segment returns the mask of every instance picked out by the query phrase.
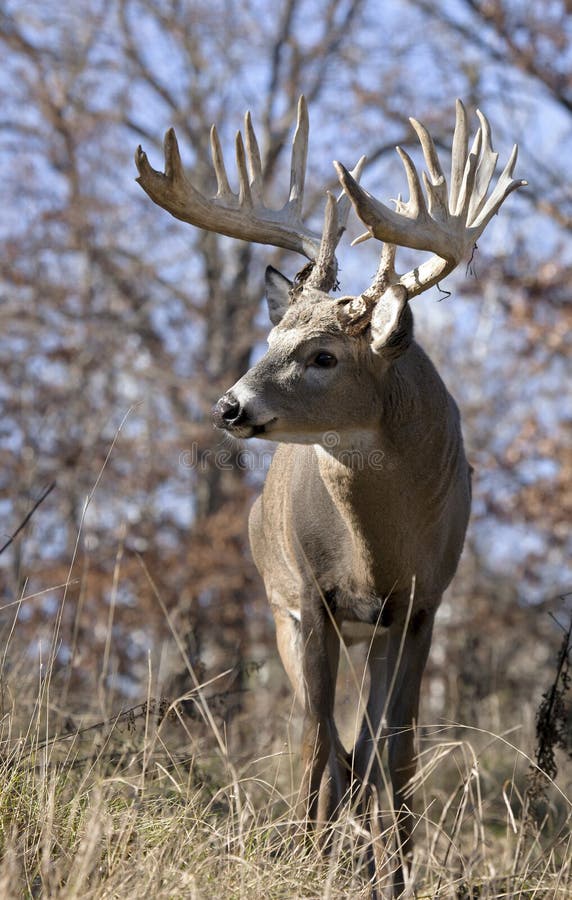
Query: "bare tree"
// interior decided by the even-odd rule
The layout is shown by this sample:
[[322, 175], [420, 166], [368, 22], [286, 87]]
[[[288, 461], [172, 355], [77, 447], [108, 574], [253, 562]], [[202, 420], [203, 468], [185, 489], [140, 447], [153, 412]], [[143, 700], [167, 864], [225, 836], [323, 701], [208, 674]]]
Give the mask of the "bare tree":
[[[466, 424], [471, 460], [478, 465], [470, 556], [457, 584], [464, 599], [477, 595], [494, 619], [497, 579], [517, 582], [526, 584], [527, 597], [553, 596], [566, 584], [564, 561], [569, 552], [570, 459], [563, 427], [562, 388], [568, 343], [569, 275], [564, 249], [570, 212], [561, 163], [570, 126], [564, 61], [570, 14], [562, 3], [526, 9], [520, 4], [425, 4], [396, 1], [383, 7], [365, 0], [289, 0], [273, 15], [260, 16], [260, 4], [84, 0], [55, 10], [33, 0], [23, 6], [7, 4], [0, 14], [2, 59], [0, 152], [4, 176], [0, 290], [1, 507], [4, 535], [12, 534], [52, 480], [57, 486], [1, 558], [0, 582], [3, 604], [68, 583], [23, 603], [17, 632], [28, 647], [62, 615], [57, 657], [79, 704], [85, 687], [114, 678], [119, 690], [135, 690], [146, 671], [147, 651], [165, 646], [170, 668], [185, 670], [173, 646], [158, 596], [170, 612], [172, 626], [187, 631], [187, 653], [195, 665], [264, 655], [273, 635], [242, 536], [250, 499], [260, 476], [255, 453], [243, 460], [211, 430], [211, 403], [251, 362], [264, 263], [281, 264], [281, 254], [211, 236], [192, 238], [183, 224], [157, 213], [134, 182], [133, 147], [142, 141], [157, 162], [163, 131], [176, 126], [184, 165], [205, 187], [216, 188], [204, 166], [210, 125], [215, 120], [237, 129], [243, 108], [256, 108], [270, 204], [287, 165], [285, 151], [299, 93], [306, 93], [315, 114], [311, 158], [323, 172], [329, 167], [334, 122], [342, 161], [353, 163], [358, 146], [368, 154], [368, 186], [384, 195], [383, 185], [401, 179], [392, 161], [395, 142], [411, 150], [406, 111], [426, 121], [440, 146], [450, 129], [454, 95], [488, 110], [502, 151], [507, 120], [521, 129], [522, 170], [536, 173], [527, 199], [516, 199], [504, 233], [494, 222], [474, 261], [486, 302], [479, 317], [470, 298], [431, 304], [431, 318], [445, 311], [449, 322], [432, 340], [430, 321], [417, 324], [445, 376], [452, 369]], [[358, 276], [343, 245], [339, 261], [345, 284]], [[308, 226], [317, 230], [317, 196], [306, 196]], [[459, 9], [480, 25], [463, 32], [455, 15]], [[375, 272], [375, 258], [364, 249], [360, 265]], [[456, 281], [458, 295], [472, 288], [469, 278]], [[500, 544], [508, 548], [501, 562], [494, 555]], [[554, 128], [557, 139], [538, 142]]]

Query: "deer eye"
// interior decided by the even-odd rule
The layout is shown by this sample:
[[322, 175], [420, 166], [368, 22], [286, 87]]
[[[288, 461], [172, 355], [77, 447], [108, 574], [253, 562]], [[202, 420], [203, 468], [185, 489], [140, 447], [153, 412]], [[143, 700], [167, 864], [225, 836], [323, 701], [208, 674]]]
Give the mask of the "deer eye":
[[334, 368], [337, 364], [337, 360], [334, 355], [326, 351], [318, 351], [311, 361], [310, 365], [316, 366], [322, 368]]

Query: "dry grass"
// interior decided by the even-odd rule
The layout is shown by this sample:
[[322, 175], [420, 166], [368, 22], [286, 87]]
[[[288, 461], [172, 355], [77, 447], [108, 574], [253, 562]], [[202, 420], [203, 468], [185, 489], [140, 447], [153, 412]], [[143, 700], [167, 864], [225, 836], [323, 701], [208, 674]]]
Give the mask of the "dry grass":
[[[18, 609], [5, 637], [1, 657], [0, 782], [0, 898], [15, 898], [165, 898], [358, 898], [372, 895], [367, 870], [369, 832], [350, 810], [345, 809], [334, 827], [330, 854], [322, 857], [315, 841], [303, 836], [293, 813], [298, 781], [297, 754], [282, 743], [289, 730], [288, 713], [278, 705], [264, 709], [259, 696], [272, 690], [258, 686], [243, 702], [243, 712], [229, 718], [220, 677], [201, 685], [188, 662], [190, 694], [171, 703], [157, 699], [157, 681], [150, 663], [146, 699], [132, 708], [110, 717], [116, 702], [104, 685], [113, 643], [110, 629], [102, 668], [89, 699], [82, 695], [81, 717], [65, 708], [70, 672], [56, 666], [64, 598], [51, 633], [38, 643], [38, 660], [32, 660], [29, 646], [18, 653]], [[420, 898], [563, 898], [572, 896], [572, 800], [548, 775], [529, 776], [535, 764], [517, 743], [519, 730], [500, 735], [453, 724], [426, 726], [418, 736], [419, 770], [414, 782], [417, 846], [409, 893]], [[391, 880], [392, 814], [385, 813], [386, 830], [374, 851], [387, 863], [379, 869], [379, 888], [383, 896]], [[157, 597], [183, 659], [184, 649], [161, 599]], [[528, 796], [531, 782], [535, 790], [534, 816]], [[348, 704], [354, 717], [359, 702]]]
[[[293, 837], [294, 756], [283, 750], [252, 761], [246, 748], [233, 755], [221, 723], [198, 687], [194, 692], [194, 717], [181, 713], [181, 706], [146, 702], [114, 720], [99, 725], [86, 715], [80, 727], [69, 722], [70, 731], [54, 736], [50, 722], [63, 721], [61, 709], [55, 717], [53, 699], [57, 694], [50, 673], [35, 683], [15, 668], [4, 678], [0, 757], [0, 896], [4, 898], [174, 898], [314, 898], [369, 897], [366, 867], [366, 833], [348, 810], [337, 823], [331, 855], [323, 860], [312, 842]], [[417, 853], [412, 876], [417, 898], [570, 897], [572, 893], [571, 802], [553, 783], [548, 790], [544, 819], [538, 826], [526, 812], [525, 796], [530, 759], [515, 745], [513, 735], [499, 736], [467, 729], [460, 741], [458, 726], [425, 727], [419, 741], [420, 767], [416, 781]], [[380, 886], [388, 886], [387, 869]]]

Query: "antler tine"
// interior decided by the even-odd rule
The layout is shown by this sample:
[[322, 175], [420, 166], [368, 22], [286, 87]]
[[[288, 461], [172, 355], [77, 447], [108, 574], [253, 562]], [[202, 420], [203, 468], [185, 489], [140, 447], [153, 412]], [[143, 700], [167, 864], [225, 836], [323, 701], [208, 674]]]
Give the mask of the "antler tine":
[[476, 175], [475, 187], [468, 214], [468, 222], [473, 223], [485, 203], [489, 187], [495, 170], [499, 154], [493, 151], [490, 126], [488, 120], [479, 109], [476, 113], [480, 121], [482, 136], [482, 143], [481, 156]]
[[199, 192], [187, 181], [183, 170], [176, 136], [173, 128], [166, 132], [164, 139], [165, 173], [159, 172], [152, 168], [145, 153], [139, 144], [135, 154], [135, 161], [139, 174], [137, 181], [155, 202], [162, 205], [158, 197], [165, 197], [165, 202], [169, 202], [172, 207], [171, 213], [178, 218], [184, 218], [184, 213], [181, 202], [181, 194], [184, 193], [187, 201], [200, 203], [203, 199]]
[[339, 161], [333, 161], [341, 185], [353, 204], [357, 215], [368, 228], [370, 235], [389, 242], [409, 246], [403, 241], [407, 239], [407, 232], [403, 224], [403, 217], [386, 206], [371, 195], [368, 191], [361, 187], [349, 171]]
[[136, 151], [135, 160], [139, 175], [137, 181], [153, 201], [177, 218], [200, 228], [251, 242], [266, 244], [294, 251], [314, 261], [320, 250], [320, 237], [304, 225], [301, 219], [309, 127], [306, 101], [301, 97], [298, 106], [298, 120], [292, 148], [291, 177], [289, 198], [281, 209], [273, 210], [263, 205], [262, 170], [259, 148], [250, 115], [245, 118], [246, 150], [241, 133], [237, 135], [235, 144], [239, 186], [238, 194], [234, 193], [229, 184], [219, 138], [215, 126], [211, 130], [210, 137], [213, 166], [217, 184], [217, 194], [212, 198], [206, 197], [192, 185], [184, 173], [175, 133], [172, 128], [166, 133], [164, 145], [165, 172], [153, 170], [141, 146]]
[[322, 238], [319, 252], [311, 272], [305, 281], [305, 285], [324, 291], [330, 291], [335, 283], [337, 272], [337, 264], [335, 252], [340, 237], [339, 226], [338, 208], [335, 197], [331, 192], [327, 190], [327, 197]]
[[461, 223], [467, 223], [470, 204], [474, 189], [477, 170], [480, 156], [482, 140], [482, 133], [480, 127], [477, 132], [470, 152], [466, 161], [465, 170], [457, 203], [456, 213]]
[[[336, 250], [347, 223], [351, 202], [343, 190], [337, 200], [330, 191], [327, 191], [327, 198], [324, 216], [324, 223], [319, 253], [312, 270], [304, 283], [317, 289], [328, 292], [333, 288], [336, 282], [337, 268]], [[356, 180], [360, 178], [366, 159], [363, 155], [358, 161], [351, 174]]]
[[457, 212], [458, 201], [464, 176], [467, 159], [468, 135], [467, 115], [463, 103], [457, 98], [456, 105], [456, 121], [453, 139], [451, 163], [451, 177], [449, 207], [450, 212], [454, 214]]
[[258, 143], [253, 126], [250, 112], [245, 113], [245, 128], [246, 148], [250, 178], [250, 185], [252, 197], [256, 203], [262, 204], [263, 200], [263, 181], [261, 157]]
[[380, 261], [376, 275], [370, 287], [362, 293], [362, 297], [367, 301], [372, 302], [376, 301], [390, 285], [395, 283], [398, 279], [395, 270], [396, 245], [384, 242], [382, 250]]
[[402, 161], [405, 170], [410, 196], [408, 203], [404, 204], [402, 200], [398, 199], [396, 203], [396, 210], [409, 215], [410, 217], [423, 218], [427, 218], [427, 207], [416, 168], [408, 154], [399, 145], [396, 150]]
[[297, 123], [292, 145], [291, 169], [289, 201], [296, 215], [301, 215], [303, 202], [306, 167], [307, 163], [309, 128], [309, 118], [307, 104], [304, 95], [301, 95], [298, 102], [297, 113]]
[[[343, 189], [337, 200], [338, 218], [338, 222], [340, 231], [340, 235], [346, 227], [349, 214], [352, 204], [351, 199]], [[367, 159], [366, 155], [362, 155], [353, 169], [349, 173], [355, 182], [359, 182]], [[334, 166], [337, 164], [334, 161]]]
[[491, 195], [473, 224], [474, 229], [481, 233], [487, 225], [490, 220], [496, 213], [506, 198], [515, 190], [523, 186], [527, 186], [528, 182], [523, 179], [518, 179], [514, 180], [512, 176], [518, 155], [518, 145], [514, 144], [510, 157]]
[[235, 138], [235, 143], [236, 161], [239, 180], [239, 197], [238, 202], [240, 207], [252, 209], [253, 205], [253, 200], [250, 187], [246, 162], [245, 150], [241, 132], [238, 131]]
[[213, 123], [210, 130], [211, 153], [215, 174], [217, 181], [217, 198], [229, 199], [233, 196], [228, 179], [224, 162], [224, 159], [216, 127]]
[[172, 128], [166, 132], [164, 140], [165, 170], [165, 174], [168, 179], [176, 179], [184, 177], [182, 163], [176, 135]]
[[[488, 121], [479, 113], [480, 124], [469, 153], [466, 111], [461, 102], [457, 100], [455, 133], [453, 141], [450, 190], [448, 196], [446, 181], [432, 140], [425, 128], [415, 120], [410, 120], [420, 140], [429, 175], [422, 173], [428, 202], [424, 197], [416, 168], [408, 155], [401, 148], [397, 148], [405, 168], [410, 194], [408, 202], [398, 200], [395, 212], [376, 199], [363, 188], [341, 164], [335, 163], [341, 184], [368, 230], [354, 244], [371, 236], [390, 244], [435, 253], [432, 258], [404, 275], [394, 277], [406, 288], [410, 299], [435, 284], [452, 271], [471, 251], [476, 241], [490, 220], [510, 193], [528, 182], [512, 178], [517, 152], [516, 146], [488, 201], [487, 194], [493, 178], [497, 155], [493, 152]], [[376, 279], [369, 291], [384, 279]]]
[[429, 173], [429, 179], [424, 171], [422, 175], [427, 195], [429, 214], [439, 219], [443, 219], [448, 212], [447, 191], [447, 185], [434, 143], [426, 128], [414, 118], [410, 118], [409, 120], [417, 135], [423, 150], [424, 157]]

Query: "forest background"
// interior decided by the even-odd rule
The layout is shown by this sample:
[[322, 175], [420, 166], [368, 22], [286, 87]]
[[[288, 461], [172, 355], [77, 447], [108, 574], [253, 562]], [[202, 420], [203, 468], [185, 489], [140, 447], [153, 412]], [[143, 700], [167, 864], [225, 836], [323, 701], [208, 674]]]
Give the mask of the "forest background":
[[[250, 108], [262, 146], [267, 201], [283, 203], [297, 99], [304, 92], [311, 110], [307, 221], [319, 228], [326, 188], [334, 188], [333, 157], [351, 165], [366, 152], [365, 187], [385, 201], [407, 191], [395, 144], [418, 154], [408, 115], [423, 121], [444, 153], [451, 146], [455, 97], [487, 114], [502, 162], [519, 143], [517, 172], [530, 186], [511, 197], [480, 242], [472, 264], [414, 303], [417, 338], [429, 352], [461, 407], [468, 454], [475, 469], [473, 513], [463, 560], [440, 612], [424, 689], [423, 721], [457, 723], [497, 734], [514, 733], [532, 753], [536, 709], [549, 685], [571, 606], [572, 404], [570, 389], [572, 229], [572, 10], [568, 2], [501, 0], [387, 0], [288, 0], [271, 6], [259, 0], [79, 0], [60, 6], [36, 0], [6, 0], [0, 12], [0, 151], [2, 198], [0, 229], [0, 518], [0, 615], [4, 710], [11, 709], [16, 695], [21, 723], [37, 717], [46, 738], [109, 719], [154, 697], [187, 713], [203, 748], [210, 744], [196, 707], [199, 682], [212, 702], [228, 754], [235, 762], [278, 752], [285, 739], [292, 701], [276, 654], [271, 616], [247, 547], [246, 515], [264, 477], [272, 445], [231, 445], [211, 427], [210, 407], [261, 353], [269, 326], [262, 299], [264, 266], [273, 263], [292, 278], [298, 265], [285, 253], [201, 233], [155, 207], [135, 183], [133, 153], [141, 142], [155, 168], [162, 168], [162, 135], [173, 125], [194, 184], [206, 189], [214, 183], [207, 135], [215, 121], [228, 155], [245, 111]], [[372, 242], [349, 248], [360, 227], [352, 219], [339, 256], [342, 290], [358, 294], [376, 270], [379, 248]], [[40, 499], [26, 526], [9, 540]]]

